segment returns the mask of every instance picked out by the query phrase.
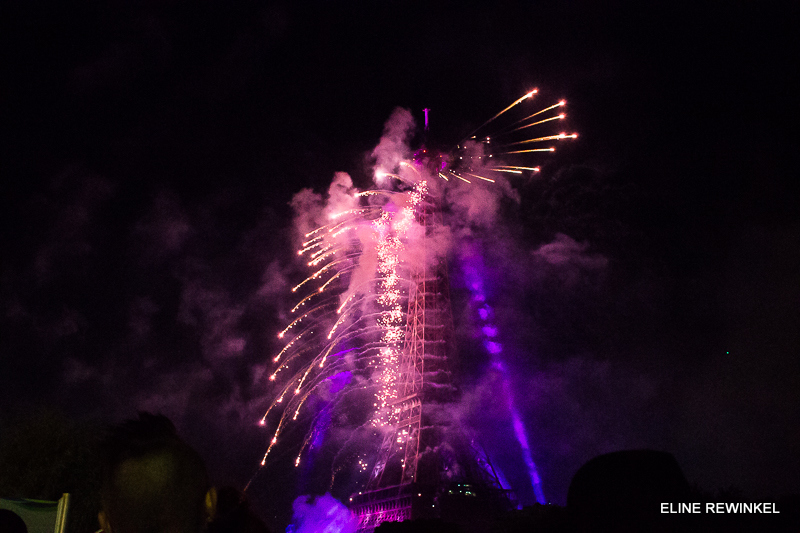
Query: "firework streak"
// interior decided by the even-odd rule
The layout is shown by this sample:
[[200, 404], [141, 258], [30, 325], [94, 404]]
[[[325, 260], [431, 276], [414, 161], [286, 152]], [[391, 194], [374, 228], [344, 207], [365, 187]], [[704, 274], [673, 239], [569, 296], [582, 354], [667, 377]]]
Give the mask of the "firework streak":
[[[556, 111], [566, 104], [563, 100], [515, 120], [512, 114], [538, 93], [534, 89], [483, 124], [447, 154], [425, 155], [421, 148], [414, 159], [396, 158], [395, 168], [379, 168], [375, 170], [376, 188], [360, 192], [349, 186], [347, 196], [336, 212], [327, 212], [327, 223], [305, 234], [298, 251], [311, 273], [291, 289], [299, 297], [286, 326], [278, 334], [284, 346], [272, 356], [272, 371], [268, 374], [273, 392], [272, 400], [259, 423], [273, 428], [261, 465], [265, 464], [285, 434], [294, 433], [297, 425], [306, 436], [287, 440], [296, 446], [295, 464], [299, 466], [312, 447], [319, 446], [331, 424], [344, 428], [351, 434], [340, 447], [333, 465], [348, 463], [364, 473], [376, 459], [381, 438], [396, 428], [403, 394], [408, 395], [404, 364], [410, 307], [416, 297], [419, 273], [445, 261], [451, 243], [433, 248], [429, 242], [438, 229], [425, 220], [425, 213], [440, 212], [448, 190], [457, 187], [493, 187], [496, 180], [521, 178], [529, 179], [541, 170], [530, 162], [533, 152], [553, 152], [554, 146], [535, 148], [537, 144], [576, 138], [576, 134], [529, 135], [530, 128], [549, 127], [567, 116]], [[377, 435], [373, 449], [355, 453], [343, 451], [366, 434]], [[491, 123], [496, 128], [491, 136], [480, 133]]]

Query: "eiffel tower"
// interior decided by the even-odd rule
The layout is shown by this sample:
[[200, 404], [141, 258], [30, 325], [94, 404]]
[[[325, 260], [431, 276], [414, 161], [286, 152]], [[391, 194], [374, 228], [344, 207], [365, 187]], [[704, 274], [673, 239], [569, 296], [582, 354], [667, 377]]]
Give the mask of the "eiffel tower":
[[408, 304], [396, 399], [389, 404], [391, 429], [385, 436], [364, 491], [354, 494], [350, 500], [350, 507], [359, 518], [359, 532], [370, 533], [383, 522], [438, 518], [446, 519], [464, 505], [464, 498], [487, 496], [506, 505], [508, 500], [488, 459], [479, 447], [464, 435], [448, 415], [448, 405], [453, 406], [457, 396], [448, 361], [453, 351], [453, 327], [446, 260], [427, 245], [430, 237], [443, 218], [436, 198], [428, 196], [418, 209], [417, 220], [426, 229], [424, 260], [419, 261], [411, 275], [413, 282]]

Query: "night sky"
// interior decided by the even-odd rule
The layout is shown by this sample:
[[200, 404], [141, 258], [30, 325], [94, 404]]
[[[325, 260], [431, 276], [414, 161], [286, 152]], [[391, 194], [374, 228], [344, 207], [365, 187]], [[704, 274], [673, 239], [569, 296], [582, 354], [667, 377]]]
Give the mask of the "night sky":
[[[162, 411], [206, 458], [217, 482], [242, 486], [254, 475], [269, 438], [256, 424], [271, 394], [261, 373], [274, 351], [302, 267], [294, 260], [291, 200], [304, 187], [324, 194], [336, 171], [346, 171], [361, 189], [371, 186], [371, 153], [395, 107], [406, 107], [421, 125], [423, 108], [431, 108], [430, 146], [449, 146], [535, 86], [547, 103], [567, 99], [568, 129], [581, 137], [543, 160], [539, 176], [514, 183], [491, 227], [483, 230], [488, 286], [515, 379], [513, 385], [548, 499], [563, 505], [571, 476], [587, 460], [601, 453], [636, 447], [673, 452], [689, 481], [711, 491], [733, 485], [753, 499], [800, 492], [800, 227], [795, 157], [798, 144], [797, 2], [490, 2], [476, 8], [468, 3], [376, 2], [11, 2], [0, 7], [3, 38], [0, 296], [0, 423], [41, 406], [55, 406], [76, 419], [119, 421], [141, 410]], [[454, 314], [461, 355], [457, 366], [465, 410], [500, 456], [513, 483], [516, 451], [502, 451], [502, 415], [491, 408], [486, 356], [476, 349], [469, 315]], [[257, 484], [264, 495], [283, 474], [279, 468]], [[466, 293], [453, 273], [454, 301]], [[518, 491], [530, 501], [530, 487]]]

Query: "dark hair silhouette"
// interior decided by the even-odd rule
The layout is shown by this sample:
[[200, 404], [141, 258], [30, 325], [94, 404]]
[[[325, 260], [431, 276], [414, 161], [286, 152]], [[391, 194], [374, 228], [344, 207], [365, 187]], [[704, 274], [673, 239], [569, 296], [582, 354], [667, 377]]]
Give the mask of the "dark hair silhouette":
[[26, 524], [18, 514], [8, 509], [0, 509], [0, 532], [5, 533], [26, 533], [28, 532]]
[[171, 421], [162, 415], [139, 413], [138, 419], [132, 419], [110, 429], [103, 444], [104, 464], [103, 472], [102, 503], [106, 519], [113, 533], [195, 533], [204, 529], [206, 522], [206, 496], [210, 486], [204, 463], [197, 453], [179, 438]]

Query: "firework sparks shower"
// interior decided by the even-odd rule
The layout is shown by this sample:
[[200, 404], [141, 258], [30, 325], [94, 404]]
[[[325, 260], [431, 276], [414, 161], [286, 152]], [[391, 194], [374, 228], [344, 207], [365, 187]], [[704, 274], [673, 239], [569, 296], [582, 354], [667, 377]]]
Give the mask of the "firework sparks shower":
[[[477, 194], [482, 187], [499, 187], [498, 182], [530, 177], [541, 171], [533, 159], [537, 152], [553, 152], [556, 142], [577, 137], [574, 133], [530, 134], [563, 121], [565, 100], [532, 111], [528, 106], [539, 91], [532, 90], [492, 117], [449, 151], [432, 155], [422, 148], [412, 156], [406, 145], [411, 125], [409, 112], [395, 113], [376, 152], [375, 187], [359, 192], [346, 174], [337, 174], [327, 206], [315, 220], [319, 225], [304, 234], [297, 252], [310, 274], [291, 289], [296, 298], [285, 327], [276, 335], [285, 344], [272, 358], [272, 370], [267, 377], [274, 396], [259, 423], [269, 428], [270, 437], [260, 466], [284, 459], [286, 452], [276, 453], [288, 434], [286, 449], [292, 449], [295, 467], [301, 465], [326, 440], [332, 425], [345, 430], [346, 437], [339, 436], [331, 476], [332, 487], [338, 473], [372, 473], [372, 477], [381, 476], [380, 443], [395, 439], [400, 448], [412, 439], [408, 429], [397, 432], [410, 373], [407, 361], [408, 327], [420, 280], [436, 265], [446, 264], [448, 254], [458, 243], [452, 229], [461, 222], [440, 216], [442, 208], [456, 196], [451, 193], [457, 188], [461, 195]], [[537, 500], [545, 502], [525, 431], [514, 408], [507, 375], [503, 373], [505, 396], [516, 435], [531, 474]], [[455, 390], [448, 373], [419, 361], [418, 377], [428, 385]], [[495, 368], [503, 365], [493, 339], [486, 339], [488, 354]], [[438, 213], [435, 223], [425, 214]]]

